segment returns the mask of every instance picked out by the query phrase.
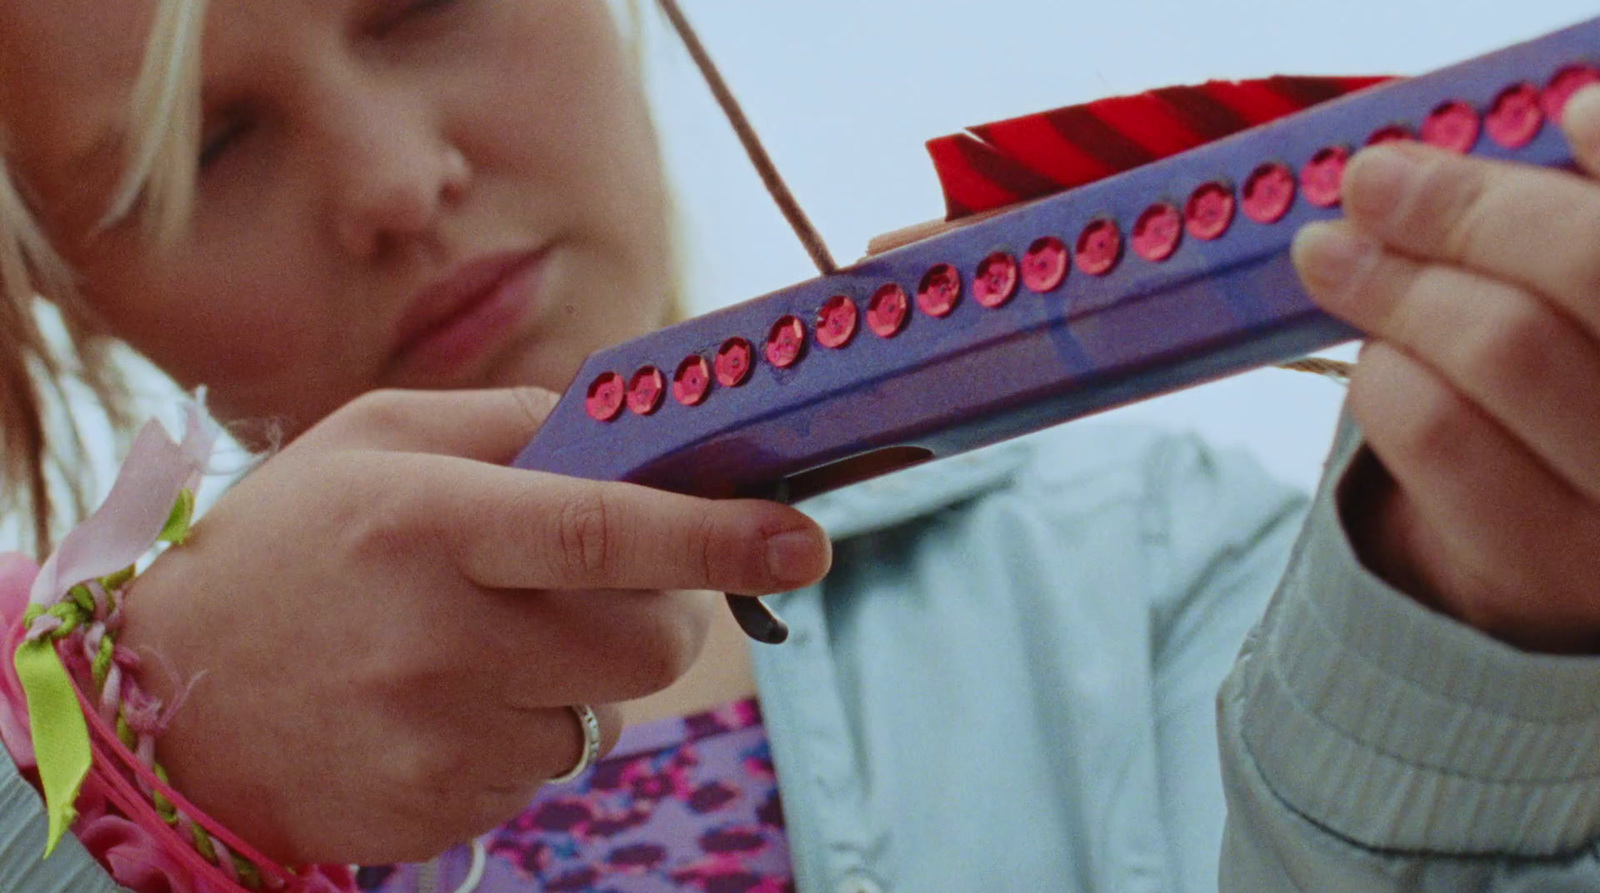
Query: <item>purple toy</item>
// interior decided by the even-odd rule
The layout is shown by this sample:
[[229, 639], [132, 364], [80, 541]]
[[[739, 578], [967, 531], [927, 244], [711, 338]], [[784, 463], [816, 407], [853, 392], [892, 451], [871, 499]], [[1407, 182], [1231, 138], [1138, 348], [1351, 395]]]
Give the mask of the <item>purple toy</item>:
[[[1540, 165], [1570, 166], [1571, 152], [1551, 118], [1575, 85], [1595, 80], [1600, 61], [1600, 18], [1418, 78], [1387, 83], [878, 256], [846, 269], [663, 330], [592, 355], [539, 434], [514, 465], [586, 478], [628, 481], [685, 493], [716, 497], [755, 496], [791, 501], [930, 459], [946, 457], [1101, 410], [1308, 353], [1360, 335], [1314, 307], [1299, 284], [1286, 250], [1302, 223], [1336, 216], [1327, 181], [1345, 155], [1372, 140], [1422, 132], [1431, 116], [1450, 114], [1473, 126], [1488, 114], [1491, 126], [1455, 127], [1458, 151]], [[1174, 223], [1165, 208], [1183, 210], [1198, 198], [1238, 209], [1212, 238], [1163, 239]]]

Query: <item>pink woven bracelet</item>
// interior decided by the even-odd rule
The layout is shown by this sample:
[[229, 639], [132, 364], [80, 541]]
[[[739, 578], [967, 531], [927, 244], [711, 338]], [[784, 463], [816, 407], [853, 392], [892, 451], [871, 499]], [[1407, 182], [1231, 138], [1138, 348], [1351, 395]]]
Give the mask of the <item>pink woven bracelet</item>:
[[[234, 853], [261, 867], [260, 889], [291, 891], [329, 891], [350, 889], [341, 869], [320, 880], [309, 873], [292, 874], [267, 859], [178, 794], [152, 770], [156, 728], [146, 727], [137, 751], [123, 744], [107, 716], [115, 716], [110, 698], [91, 696], [93, 677], [84, 649], [90, 637], [80, 630], [61, 639], [57, 646], [74, 682], [74, 694], [90, 732], [93, 760], [77, 803], [78, 815], [72, 826], [75, 835], [119, 884], [138, 893], [165, 891], [175, 893], [235, 893], [251, 889], [232, 862]], [[4, 708], [7, 732], [5, 742], [19, 768], [32, 770], [36, 764], [27, 736], [28, 717], [14, 673], [7, 666]], [[162, 724], [160, 703], [141, 694], [131, 671], [137, 662], [127, 655], [119, 660], [125, 671], [107, 677], [106, 693], [114, 686], [130, 701], [139, 702], [157, 728]], [[185, 825], [204, 829], [215, 853], [227, 861], [212, 865], [182, 833]], [[16, 605], [5, 606], [8, 645], [22, 641], [26, 631]], [[185, 816], [176, 828], [151, 801], [158, 793]]]
[[164, 707], [137, 684], [138, 656], [115, 642], [122, 619], [122, 599], [135, 574], [135, 562], [158, 541], [181, 543], [192, 517], [193, 493], [210, 454], [212, 437], [198, 405], [190, 408], [183, 444], [174, 444], [154, 422], [141, 431], [105, 504], [68, 537], [34, 577], [22, 626], [15, 624], [16, 606], [4, 605], [14, 666], [6, 669], [5, 718], [0, 730], [20, 767], [35, 766], [51, 822], [51, 846], [70, 820], [72, 830], [118, 883], [133, 890], [208, 893], [267, 890], [289, 893], [350, 893], [355, 890], [354, 874], [348, 866], [315, 866], [292, 872], [266, 858], [172, 789], [155, 761], [155, 742], [177, 704]]

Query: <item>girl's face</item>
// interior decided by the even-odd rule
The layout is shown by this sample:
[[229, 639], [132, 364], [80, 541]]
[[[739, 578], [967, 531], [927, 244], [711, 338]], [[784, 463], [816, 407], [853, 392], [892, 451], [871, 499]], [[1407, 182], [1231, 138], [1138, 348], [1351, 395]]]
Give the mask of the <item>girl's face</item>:
[[85, 297], [110, 329], [186, 385], [210, 385], [214, 405], [227, 418], [279, 419], [296, 432], [363, 391], [378, 387], [439, 388], [532, 383], [560, 389], [589, 351], [654, 328], [666, 315], [670, 276], [662, 181], [641, 90], [605, 0], [212, 0], [206, 23], [202, 85], [205, 121], [191, 231], [174, 245], [159, 249], [133, 220], [98, 234], [94, 230], [123, 171], [128, 108], [153, 10], [153, 0], [3, 0], [0, 11], [0, 143], [55, 243], [79, 273]]

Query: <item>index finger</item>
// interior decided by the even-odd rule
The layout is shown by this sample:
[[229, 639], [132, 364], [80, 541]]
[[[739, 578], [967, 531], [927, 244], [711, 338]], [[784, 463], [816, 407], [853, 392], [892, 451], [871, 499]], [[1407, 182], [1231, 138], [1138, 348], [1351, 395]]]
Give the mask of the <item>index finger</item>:
[[419, 500], [411, 507], [466, 577], [482, 587], [504, 589], [707, 589], [757, 595], [786, 591], [815, 582], [825, 574], [832, 559], [827, 535], [809, 517], [787, 506], [756, 500], [709, 500], [623, 483], [590, 481], [539, 472], [462, 462], [448, 476], [418, 469], [416, 479], [450, 483], [406, 489], [404, 498]]
[[1600, 332], [1600, 185], [1572, 173], [1459, 156], [1416, 144], [1387, 144], [1358, 153], [1347, 168], [1343, 194], [1345, 211], [1352, 220], [1396, 250], [1423, 260], [1442, 261], [1521, 286], [1554, 302], [1592, 333]]

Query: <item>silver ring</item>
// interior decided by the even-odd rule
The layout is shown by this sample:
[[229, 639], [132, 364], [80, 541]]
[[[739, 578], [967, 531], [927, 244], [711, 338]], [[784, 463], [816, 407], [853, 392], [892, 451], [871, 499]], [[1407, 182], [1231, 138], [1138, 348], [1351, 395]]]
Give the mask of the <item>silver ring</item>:
[[591, 706], [579, 704], [569, 708], [576, 716], [584, 738], [583, 749], [575, 766], [565, 773], [549, 779], [549, 783], [564, 783], [574, 780], [586, 771], [599, 757], [601, 746], [601, 731], [598, 718]]

